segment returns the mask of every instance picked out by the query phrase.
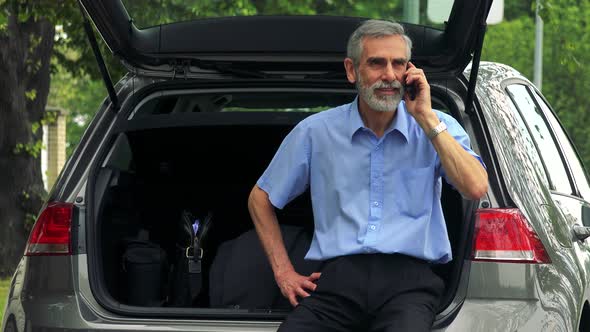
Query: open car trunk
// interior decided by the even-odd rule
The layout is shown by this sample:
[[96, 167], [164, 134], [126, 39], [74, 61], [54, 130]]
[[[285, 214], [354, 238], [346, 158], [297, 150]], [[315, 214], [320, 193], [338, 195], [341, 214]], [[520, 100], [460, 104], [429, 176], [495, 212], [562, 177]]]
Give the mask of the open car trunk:
[[[164, 94], [145, 99], [127, 118], [112, 141], [112, 145], [94, 176], [94, 214], [98, 257], [96, 267], [103, 283], [101, 296], [110, 298], [106, 303], [117, 303], [116, 311], [132, 314], [143, 313], [155, 317], [163, 313], [176, 316], [195, 315], [204, 317], [241, 318], [281, 317], [290, 310], [289, 304], [281, 295], [255, 232], [247, 207], [249, 192], [274, 155], [282, 140], [299, 121], [315, 112], [351, 101], [354, 96], [350, 90], [345, 93], [284, 93]], [[300, 273], [309, 273], [321, 269], [321, 262], [303, 261], [311, 239], [314, 224], [310, 198], [308, 191], [277, 212], [291, 259]], [[447, 290], [440, 307], [441, 312], [452, 302], [459, 280], [465, 249], [466, 228], [464, 202], [460, 195], [445, 183], [442, 196], [444, 212], [455, 259], [450, 263], [436, 267], [437, 272], [446, 280]], [[206, 220], [210, 219], [206, 234], [201, 234], [199, 245], [203, 255], [198, 268], [185, 258], [193, 255], [191, 240], [187, 241], [186, 219], [191, 223], [197, 220], [201, 232]]]

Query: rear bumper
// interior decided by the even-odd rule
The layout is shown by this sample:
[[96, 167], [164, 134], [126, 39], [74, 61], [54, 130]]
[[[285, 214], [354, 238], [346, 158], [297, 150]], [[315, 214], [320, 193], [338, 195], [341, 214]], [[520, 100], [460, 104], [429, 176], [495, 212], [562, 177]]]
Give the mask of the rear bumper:
[[462, 307], [457, 316], [450, 325], [433, 331], [457, 332], [462, 331], [511, 331], [528, 332], [551, 331], [576, 331], [577, 327], [569, 326], [560, 313], [545, 311], [538, 300], [514, 300], [470, 299], [466, 299]]
[[[85, 271], [78, 268], [78, 263], [86, 267], [85, 255], [75, 256], [73, 269], [69, 263], [71, 258], [61, 257], [46, 258], [43, 263], [37, 262], [36, 267], [25, 271], [27, 258], [23, 259], [17, 270], [4, 315], [3, 330], [8, 319], [13, 319], [18, 331], [76, 331], [80, 330], [111, 331], [198, 331], [233, 332], [242, 331], [275, 332], [281, 321], [214, 320], [171, 318], [131, 318], [105, 310], [94, 298], [87, 277], [84, 273], [77, 274], [76, 282], [71, 279], [72, 271]], [[523, 299], [466, 298], [455, 318], [446, 326], [432, 330], [441, 332], [484, 331], [522, 331], [526, 332], [551, 331], [576, 331], [577, 327], [569, 315], [556, 307], [543, 306], [539, 300], [530, 298]], [[54, 269], [60, 269], [61, 273], [57, 274]]]
[[[235, 332], [240, 331], [275, 332], [281, 322], [215, 321], [170, 319], [159, 319], [155, 320], [106, 317], [100, 317], [84, 304], [80, 305], [81, 298], [66, 297], [61, 299], [55, 297], [51, 299], [39, 299], [22, 303], [23, 311], [15, 315], [18, 331], [77, 331], [81, 330], [110, 331], [196, 331]], [[522, 331], [526, 332], [553, 331], [574, 331], [575, 327], [567, 326], [557, 313], [543, 311], [538, 301], [486, 300], [466, 300], [457, 316], [450, 325], [433, 331], [457, 332], [462, 331]], [[19, 303], [12, 302], [8, 308], [17, 308]], [[8, 315], [13, 314], [7, 310]]]
[[37, 299], [33, 301], [12, 301], [11, 308], [21, 307], [22, 309], [17, 316], [8, 307], [5, 314], [15, 318], [17, 331], [41, 331], [45, 332], [56, 331], [127, 331], [131, 332], [148, 331], [186, 331], [215, 332], [236, 332], [240, 331], [275, 332], [281, 322], [214, 321], [179, 319], [141, 319], [121, 317], [100, 317], [85, 304], [85, 300], [79, 297], [58, 299], [54, 298]]

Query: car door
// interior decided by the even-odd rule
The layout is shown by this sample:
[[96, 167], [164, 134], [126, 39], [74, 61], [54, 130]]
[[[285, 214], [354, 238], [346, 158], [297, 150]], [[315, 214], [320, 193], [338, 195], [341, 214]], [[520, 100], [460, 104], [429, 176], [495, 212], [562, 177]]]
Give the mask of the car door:
[[571, 215], [569, 219], [572, 223], [570, 227], [577, 252], [577, 256], [581, 264], [581, 279], [585, 290], [584, 294], [577, 294], [587, 301], [590, 297], [590, 292], [588, 288], [590, 265], [590, 239], [586, 239], [590, 236], [590, 184], [588, 180], [588, 173], [583, 164], [572, 142], [559, 121], [557, 117], [543, 97], [535, 90], [531, 90], [531, 94], [535, 97], [535, 101], [542, 111], [553, 131], [569, 169], [573, 188], [573, 195], [555, 195], [555, 200], [565, 208], [567, 213]]
[[[556, 218], [546, 223], [552, 226], [559, 245], [554, 253], [553, 265], [557, 271], [546, 270], [546, 280], [539, 280], [542, 301], [545, 306], [567, 313], [562, 319], [571, 320], [571, 326], [576, 326], [586, 290], [589, 252], [590, 246], [580, 237], [584, 231], [582, 217], [584, 209], [589, 206], [582, 193], [589, 197], [590, 191], [582, 166], [573, 147], [555, 116], [539, 93], [527, 82], [516, 82], [507, 86], [506, 90], [536, 147], [541, 162], [545, 170], [546, 180], [550, 189], [550, 198], [557, 208]], [[578, 239], [574, 235], [575, 228], [580, 234]], [[543, 278], [542, 272], [539, 279]]]

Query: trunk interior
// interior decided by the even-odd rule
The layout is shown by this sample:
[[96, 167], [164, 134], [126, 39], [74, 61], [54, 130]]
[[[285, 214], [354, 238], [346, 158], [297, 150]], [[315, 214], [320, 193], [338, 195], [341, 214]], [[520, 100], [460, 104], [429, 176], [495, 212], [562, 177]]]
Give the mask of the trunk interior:
[[[219, 100], [219, 97], [177, 97], [157, 98], [140, 106], [113, 141], [112, 147], [95, 176], [94, 196], [96, 228], [100, 255], [98, 264], [107, 294], [117, 302], [131, 306], [158, 308], [213, 308], [234, 311], [262, 313], [281, 313], [290, 311], [290, 305], [281, 295], [254, 231], [247, 205], [249, 192], [272, 158], [282, 140], [297, 122], [309, 115], [321, 105], [326, 108], [352, 100], [350, 94], [338, 96], [327, 103], [324, 96], [319, 95], [316, 101], [294, 107], [267, 102], [253, 107], [258, 112], [252, 112], [252, 103], [245, 98], [232, 109], [227, 105], [224, 111], [206, 112], [203, 100]], [[313, 232], [313, 217], [310, 198], [308, 191], [277, 212], [283, 232], [289, 253], [301, 274], [321, 268], [321, 263], [302, 261]], [[464, 237], [464, 199], [443, 181], [443, 207], [455, 260], [434, 269], [446, 280], [448, 290], [441, 304], [440, 311], [449, 304], [457, 287], [462, 254], [457, 251]], [[196, 259], [190, 259], [194, 244], [185, 225], [199, 219], [197, 234], [202, 257], [198, 268]], [[209, 217], [210, 223], [206, 233], [202, 233]], [[302, 100], [296, 96], [287, 100]]]

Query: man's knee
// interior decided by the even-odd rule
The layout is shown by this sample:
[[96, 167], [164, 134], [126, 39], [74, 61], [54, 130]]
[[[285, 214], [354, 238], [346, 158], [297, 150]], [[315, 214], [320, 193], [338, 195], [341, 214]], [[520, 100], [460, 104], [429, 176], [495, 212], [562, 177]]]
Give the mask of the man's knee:
[[300, 304], [292, 311], [281, 325], [278, 332], [301, 332], [342, 331], [346, 331], [343, 329], [338, 327], [336, 323], [327, 319], [326, 319], [315, 313], [308, 307]]

